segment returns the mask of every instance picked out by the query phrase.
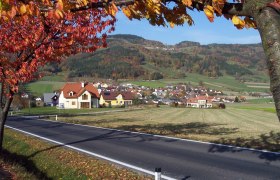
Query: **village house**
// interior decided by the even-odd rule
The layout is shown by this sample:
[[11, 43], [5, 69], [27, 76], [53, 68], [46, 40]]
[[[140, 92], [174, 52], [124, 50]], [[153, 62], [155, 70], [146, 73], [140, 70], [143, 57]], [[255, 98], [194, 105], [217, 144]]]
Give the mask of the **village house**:
[[102, 91], [100, 95], [100, 102], [99, 102], [101, 106], [109, 107], [118, 106], [125, 106], [132, 105], [132, 101], [134, 98], [134, 94], [130, 92], [118, 92]]
[[61, 91], [59, 98], [59, 108], [72, 109], [92, 108], [98, 108], [99, 106], [99, 94], [98, 89], [94, 87], [95, 86], [91, 83], [78, 82], [76, 83], [69, 83], [65, 84]]
[[214, 97], [206, 96], [196, 96], [198, 97], [190, 98], [187, 100], [187, 107], [202, 108], [212, 108], [213, 104], [212, 103], [212, 99], [213, 101]]
[[59, 102], [58, 103], [59, 94], [55, 93], [44, 93], [43, 96], [43, 101], [45, 106], [56, 106]]

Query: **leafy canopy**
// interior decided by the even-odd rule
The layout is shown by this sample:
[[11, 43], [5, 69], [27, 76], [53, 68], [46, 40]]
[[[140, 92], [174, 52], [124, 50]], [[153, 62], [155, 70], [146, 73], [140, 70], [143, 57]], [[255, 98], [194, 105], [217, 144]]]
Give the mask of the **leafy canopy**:
[[[41, 75], [37, 73], [39, 68], [50, 62], [58, 62], [72, 54], [76, 54], [80, 52], [92, 52], [99, 48], [106, 46], [106, 39], [107, 33], [114, 30], [115, 19], [108, 15], [105, 9], [89, 9], [77, 12], [65, 11], [68, 5], [60, 0], [56, 3], [49, 1], [31, 1], [27, 2], [6, 0], [1, 2], [0, 35], [0, 82], [2, 85], [1, 97], [4, 89], [6, 94], [10, 95], [17, 92], [19, 83], [31, 81]], [[53, 3], [56, 5], [53, 9], [49, 9], [49, 5]], [[47, 12], [43, 9], [48, 9]]]
[[256, 28], [256, 24], [249, 15], [244, 18], [238, 17], [238, 13], [234, 14], [225, 12], [225, 11], [237, 8], [234, 6], [242, 4], [244, 0], [237, 0], [234, 2], [227, 0], [39, 0], [35, 1], [21, 0], [0, 0], [1, 17], [6, 20], [17, 15], [29, 15], [42, 13], [46, 16], [54, 16], [59, 19], [63, 19], [69, 11], [75, 12], [78, 11], [83, 11], [87, 9], [100, 8], [104, 8], [106, 12], [112, 16], [115, 16], [117, 12], [121, 9], [124, 14], [130, 19], [136, 19], [147, 18], [152, 25], [158, 25], [174, 27], [174, 25], [181, 25], [185, 23], [192, 25], [193, 21], [187, 10], [191, 10], [196, 9], [204, 12], [208, 19], [213, 23], [215, 16], [223, 16], [228, 19], [231, 19], [233, 23], [237, 28], [241, 29], [245, 27], [248, 28]]

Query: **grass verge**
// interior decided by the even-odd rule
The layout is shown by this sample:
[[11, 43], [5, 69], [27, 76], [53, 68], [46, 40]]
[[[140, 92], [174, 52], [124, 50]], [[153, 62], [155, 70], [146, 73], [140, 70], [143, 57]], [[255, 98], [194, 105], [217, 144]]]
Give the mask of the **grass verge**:
[[235, 107], [235, 108], [247, 110], [255, 110], [268, 112], [272, 113], [276, 113], [276, 109], [272, 107], [255, 107], [241, 106], [237, 106], [239, 107]]
[[12, 179], [42, 179], [40, 180], [56, 179], [125, 179], [129, 180], [134, 179], [151, 179], [147, 177], [109, 163], [101, 160], [99, 160], [81, 153], [64, 148], [60, 146], [44, 142], [35, 138], [14, 131], [9, 129], [5, 129], [4, 144], [4, 149], [0, 157], [0, 168], [4, 166], [6, 170], [12, 172]]
[[13, 112], [14, 115], [63, 115], [68, 116], [66, 115], [87, 114], [96, 113], [100, 112], [113, 111], [119, 111], [124, 110], [124, 111], [129, 110], [131, 109], [119, 108], [101, 108], [83, 109], [58, 109], [55, 107], [35, 107], [31, 108], [26, 108], [16, 112]]

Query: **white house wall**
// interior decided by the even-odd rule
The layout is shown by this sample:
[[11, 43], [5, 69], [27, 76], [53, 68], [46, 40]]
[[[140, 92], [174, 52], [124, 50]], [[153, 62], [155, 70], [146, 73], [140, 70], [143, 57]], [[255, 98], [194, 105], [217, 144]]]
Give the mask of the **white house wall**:
[[[81, 102], [88, 102], [89, 104], [89, 108], [91, 108], [91, 94], [87, 91], [86, 91], [78, 97], [78, 108], [81, 109]], [[88, 97], [88, 99], [87, 100], [83, 100], [82, 97], [85, 93]]]
[[[69, 99], [66, 99], [63, 94], [63, 92], [61, 92], [59, 98], [59, 107], [61, 108], [70, 109], [74, 109], [78, 107], [78, 103], [77, 99], [71, 99], [73, 98]], [[74, 101], [74, 106], [73, 104]]]

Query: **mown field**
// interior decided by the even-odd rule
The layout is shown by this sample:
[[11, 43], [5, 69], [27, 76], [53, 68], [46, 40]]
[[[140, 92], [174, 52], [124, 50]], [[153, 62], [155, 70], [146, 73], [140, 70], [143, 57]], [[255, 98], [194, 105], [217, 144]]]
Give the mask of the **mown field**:
[[[5, 129], [4, 144], [4, 148], [0, 155], [0, 179], [21, 179], [36, 180], [67, 179], [79, 180], [94, 179], [121, 179], [125, 180], [148, 179], [152, 178], [131, 171], [109, 163], [105, 161], [94, 158], [81, 153], [76, 152], [59, 145], [48, 143], [33, 137], [22, 134], [9, 129]], [[4, 168], [7, 173], [2, 173]]]
[[59, 117], [59, 120], [69, 122], [84, 124], [103, 127], [114, 128], [125, 130], [151, 133], [196, 140], [222, 143], [264, 149], [269, 149], [275, 151], [280, 151], [280, 124], [276, 116], [273, 104], [235, 104], [233, 105], [228, 105], [226, 109], [203, 109], [177, 108], [167, 107], [163, 106], [159, 108], [151, 108], [151, 107], [141, 110], [126, 112], [115, 112], [91, 116]]

